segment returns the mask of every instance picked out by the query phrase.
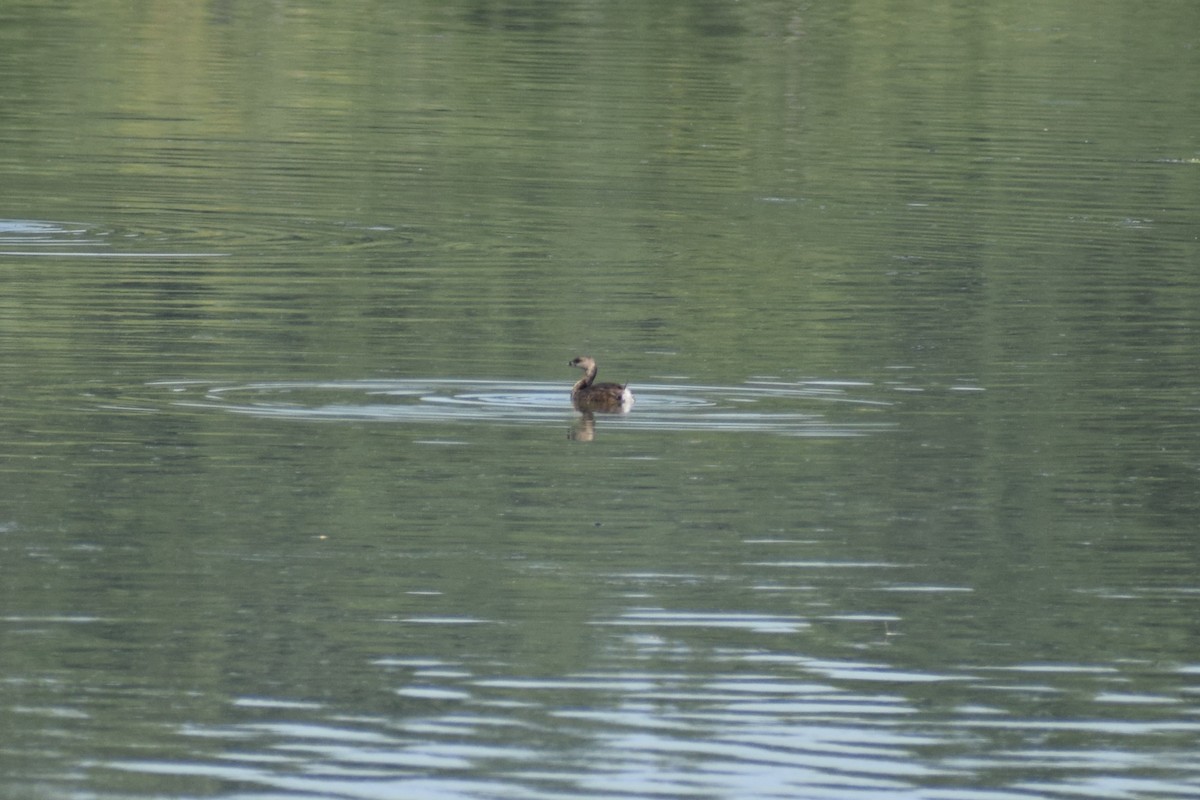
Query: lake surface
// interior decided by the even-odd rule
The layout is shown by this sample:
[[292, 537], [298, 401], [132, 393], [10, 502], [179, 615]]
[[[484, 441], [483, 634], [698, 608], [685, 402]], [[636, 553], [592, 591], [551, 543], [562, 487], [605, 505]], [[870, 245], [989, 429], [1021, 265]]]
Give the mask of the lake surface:
[[[37, 1], [0, 6], [0, 796], [22, 800], [505, 798], [1200, 798], [1200, 60], [1200, 4], [1146, 3], [640, 3], [60, 4]], [[630, 414], [582, 417], [570, 405], [571, 357], [586, 353], [639, 398]]]

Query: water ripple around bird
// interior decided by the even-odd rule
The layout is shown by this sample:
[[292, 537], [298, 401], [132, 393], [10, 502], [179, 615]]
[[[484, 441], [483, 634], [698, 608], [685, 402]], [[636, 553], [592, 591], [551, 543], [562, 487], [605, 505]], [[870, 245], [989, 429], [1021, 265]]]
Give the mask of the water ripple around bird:
[[[446, 422], [509, 424], [557, 424], [578, 415], [561, 383], [435, 379], [397, 379], [314, 382], [259, 382], [235, 384], [214, 384], [190, 381], [169, 381], [152, 384], [177, 396], [170, 401], [174, 407], [297, 420], [369, 421], [407, 423]], [[678, 384], [641, 384], [635, 388], [636, 402], [631, 413], [596, 415], [614, 430], [762, 432], [790, 436], [861, 436], [891, 427], [879, 415], [890, 403], [853, 395], [850, 390], [863, 390], [870, 384], [816, 381], [796, 383], [763, 382], [734, 386]], [[832, 410], [852, 406], [857, 420], [831, 419]], [[871, 412], [869, 421], [861, 418], [862, 412]]]

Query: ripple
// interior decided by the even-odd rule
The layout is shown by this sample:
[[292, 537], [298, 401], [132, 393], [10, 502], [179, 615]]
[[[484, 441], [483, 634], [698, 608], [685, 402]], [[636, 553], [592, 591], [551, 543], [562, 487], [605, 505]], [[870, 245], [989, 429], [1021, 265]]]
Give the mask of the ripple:
[[82, 223], [2, 219], [0, 223], [0, 257], [107, 258], [184, 258], [188, 259], [222, 257], [229, 253], [195, 250], [193, 246], [197, 237], [193, 236], [190, 245], [185, 238], [182, 248], [175, 242], [168, 251], [156, 245], [164, 238], [150, 232], [120, 231]]
[[[190, 381], [159, 382], [149, 385], [179, 396], [169, 401], [172, 407], [217, 411], [268, 418], [416, 423], [444, 422], [543, 425], [579, 418], [562, 383], [451, 380], [447, 378], [314, 382], [261, 382], [221, 385]], [[596, 422], [614, 430], [762, 432], [790, 436], [860, 436], [892, 427], [887, 422], [835, 421], [825, 416], [832, 404], [849, 404], [878, 412], [890, 404], [852, 396], [847, 390], [867, 384], [804, 383], [756, 383], [739, 386], [643, 384], [636, 387], [636, 405], [630, 414], [598, 414]]]
[[34, 220], [0, 219], [0, 257], [163, 259], [221, 258], [252, 250], [260, 260], [275, 257], [294, 259], [297, 248], [302, 246], [306, 254], [408, 244], [414, 241], [412, 232], [398, 227], [361, 225], [350, 223], [320, 225], [308, 220], [269, 214], [248, 214], [209, 228], [195, 223], [197, 217], [188, 217], [177, 226], [137, 227], [115, 227], [92, 223]]

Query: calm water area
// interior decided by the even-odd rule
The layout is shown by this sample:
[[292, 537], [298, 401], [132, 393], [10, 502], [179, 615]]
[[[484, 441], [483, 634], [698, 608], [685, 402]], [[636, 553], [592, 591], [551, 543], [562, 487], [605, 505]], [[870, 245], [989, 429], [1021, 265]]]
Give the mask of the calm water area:
[[[0, 794], [11, 800], [766, 798], [972, 800], [1200, 798], [1200, 4], [1192, 0], [902, 3], [765, 0], [354, 3], [0, 0]], [[629, 382], [638, 400], [630, 414], [579, 415], [568, 398], [579, 354], [596, 356], [602, 380]]]

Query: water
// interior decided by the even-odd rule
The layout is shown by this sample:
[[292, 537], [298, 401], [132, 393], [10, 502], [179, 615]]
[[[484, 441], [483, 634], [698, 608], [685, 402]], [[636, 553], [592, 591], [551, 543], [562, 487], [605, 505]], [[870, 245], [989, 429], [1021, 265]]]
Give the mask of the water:
[[[758, 3], [355, 6], [100, 3], [71, 9], [33, 2], [0, 14], [0, 792], [12, 798], [534, 798], [649, 797], [1200, 798], [1200, 570], [1196, 354], [1200, 348], [1200, 183], [1193, 93], [1200, 11], [1189, 2], [895, 7]], [[639, 400], [630, 414], [582, 417], [569, 406], [570, 358], [596, 355], [603, 380], [630, 382]]]

